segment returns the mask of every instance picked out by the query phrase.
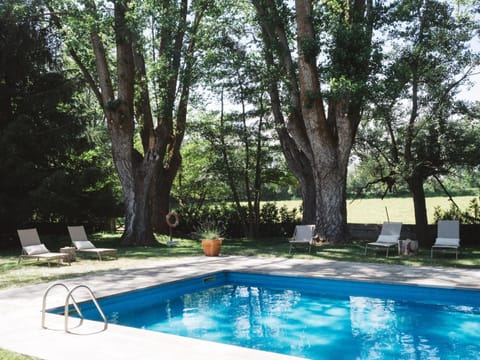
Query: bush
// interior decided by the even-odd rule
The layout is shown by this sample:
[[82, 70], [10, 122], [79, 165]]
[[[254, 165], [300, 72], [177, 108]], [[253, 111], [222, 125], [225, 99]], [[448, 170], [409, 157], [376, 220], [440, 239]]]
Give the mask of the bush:
[[439, 207], [435, 207], [434, 216], [435, 223], [441, 220], [459, 220], [463, 224], [476, 224], [480, 223], [480, 217], [479, 219], [480, 211], [480, 197], [471, 199], [469, 205], [465, 211], [462, 211], [456, 204], [452, 202], [447, 210], [443, 210]]
[[[177, 211], [181, 218], [180, 223], [176, 230], [186, 235], [191, 235], [200, 224], [212, 221], [223, 224], [225, 228], [225, 237], [241, 237], [245, 236], [240, 218], [236, 209], [231, 203], [226, 204], [217, 204], [210, 206], [206, 206], [200, 209], [195, 209], [191, 207], [185, 206], [181, 208]], [[260, 210], [260, 221], [258, 225], [259, 235], [263, 237], [284, 236], [291, 233], [296, 223], [300, 223], [299, 212], [296, 208], [290, 210], [285, 206], [278, 207], [276, 203], [270, 202], [263, 204]], [[248, 209], [244, 206], [244, 210], [248, 215]]]

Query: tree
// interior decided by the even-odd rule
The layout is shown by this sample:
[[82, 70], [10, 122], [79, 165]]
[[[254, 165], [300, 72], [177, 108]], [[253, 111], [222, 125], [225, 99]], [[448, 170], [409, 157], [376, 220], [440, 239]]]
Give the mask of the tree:
[[[213, 216], [230, 214], [232, 215], [221, 220], [235, 220], [236, 236], [255, 236], [258, 225], [262, 220], [260, 208], [256, 219], [255, 205], [260, 207], [260, 201], [265, 201], [265, 193], [269, 196], [268, 200], [284, 200], [290, 187], [295, 187], [297, 183], [286, 167], [283, 156], [271, 129], [266, 129], [267, 119], [258, 119], [259, 115], [253, 108], [246, 115], [247, 129], [242, 128], [242, 115], [231, 109], [223, 115], [223, 122], [218, 111], [191, 115], [195, 120], [190, 121], [188, 131], [188, 139], [182, 149], [182, 167], [175, 181], [171, 196], [178, 201], [179, 210], [184, 221], [203, 219], [207, 213]], [[242, 141], [248, 141], [251, 148], [250, 165], [245, 162], [245, 147]], [[253, 187], [249, 194], [255, 193], [258, 198], [250, 198], [251, 206], [248, 206], [248, 197], [246, 189], [246, 175], [249, 179], [248, 183]], [[219, 213], [212, 208], [219, 209], [218, 205], [226, 211]], [[236, 198], [231, 194], [236, 192], [238, 202], [232, 201]], [[280, 217], [273, 219], [277, 223]]]
[[234, 112], [225, 113], [222, 111], [214, 117], [214, 122], [210, 124], [199, 124], [199, 129], [203, 138], [208, 140], [213, 157], [210, 161], [216, 174], [216, 179], [223, 182], [227, 187], [242, 226], [244, 236], [251, 237], [258, 236], [260, 220], [260, 204], [264, 181], [268, 179], [266, 176], [281, 173], [276, 169], [268, 169], [275, 151], [270, 152], [273, 148], [270, 143], [264, 128], [265, 118], [264, 109], [252, 109], [251, 111], [238, 113]]
[[372, 1], [332, 1], [321, 3], [310, 1], [295, 1], [295, 15], [296, 47], [292, 47], [289, 9], [285, 3], [272, 0], [251, 0], [255, 7], [263, 38], [265, 63], [271, 69], [269, 93], [278, 134], [288, 163], [301, 184], [305, 223], [316, 223], [316, 230], [321, 239], [333, 242], [346, 241], [346, 175], [350, 153], [361, 118], [372, 64], [372, 36], [375, 18], [375, 9]]
[[427, 239], [427, 216], [424, 184], [427, 179], [434, 178], [441, 184], [441, 177], [450, 174], [457, 166], [478, 165], [478, 128], [472, 120], [471, 104], [458, 100], [458, 91], [479, 64], [479, 53], [472, 53], [470, 43], [478, 27], [468, 13], [463, 13], [446, 2], [430, 0], [404, 0], [393, 3], [387, 14], [391, 25], [389, 39], [392, 49], [385, 58], [385, 70], [378, 82], [379, 87], [375, 102], [368, 114], [376, 123], [367, 123], [362, 131], [358, 146], [360, 158], [378, 158], [375, 168], [376, 181], [383, 181], [389, 191], [398, 182], [406, 182], [413, 197], [418, 240]]
[[[194, 1], [190, 6], [188, 0], [174, 1], [163, 1], [159, 4], [129, 0], [113, 1], [113, 9], [103, 2], [85, 1], [80, 9], [69, 1], [58, 12], [69, 14], [69, 19], [56, 20], [66, 33], [69, 53], [81, 70], [103, 110], [111, 140], [113, 160], [122, 186], [125, 206], [125, 230], [122, 236], [122, 244], [156, 245], [156, 241], [153, 235], [153, 228], [166, 231], [165, 216], [169, 209], [169, 196], [173, 180], [181, 163], [180, 150], [185, 130], [190, 88], [193, 81], [194, 52], [196, 48], [196, 36], [201, 20], [210, 4], [206, 1]], [[137, 135], [141, 139], [139, 147], [135, 147]], [[81, 34], [89, 35], [87, 39], [79, 38]], [[73, 32], [75, 36], [68, 36], [68, 31]], [[114, 49], [108, 44], [115, 44]]]
[[220, 111], [213, 115], [212, 124], [199, 124], [200, 130], [209, 141], [217, 157], [216, 167], [219, 174], [218, 178], [223, 180], [230, 190], [232, 201], [242, 225], [244, 236], [255, 237], [259, 235], [260, 215], [260, 204], [265, 183], [273, 182], [280, 177], [281, 170], [272, 166], [273, 159], [278, 153], [277, 141], [269, 115], [269, 109], [266, 92], [268, 75], [260, 51], [261, 45], [255, 33], [255, 27], [252, 23], [252, 9], [248, 2], [236, 2], [234, 7], [226, 8], [222, 14], [222, 31], [214, 33], [211, 39], [214, 50], [205, 59], [209, 73], [205, 80], [207, 92], [219, 101], [214, 108]]
[[[214, 91], [220, 92], [220, 114], [217, 134], [209, 137], [214, 147], [220, 155], [220, 160], [219, 164], [226, 183], [230, 189], [237, 212], [242, 224], [244, 235], [250, 237], [258, 236], [260, 217], [260, 204], [262, 188], [263, 172], [265, 168], [267, 142], [265, 125], [267, 112], [265, 107], [264, 88], [262, 80], [263, 68], [254, 52], [247, 53], [244, 47], [255, 47], [254, 42], [240, 30], [230, 32], [221, 39], [222, 47], [216, 57], [217, 70], [214, 74]], [[226, 111], [224, 105], [224, 94], [227, 94], [231, 101], [239, 106], [240, 111]], [[240, 38], [234, 39], [233, 34], [237, 35], [242, 34]], [[241, 201], [245, 201], [246, 206], [242, 205]], [[245, 26], [236, 21], [237, 25]]]
[[[42, 1], [23, 1], [7, 0], [0, 5], [0, 194], [0, 221], [2, 228], [12, 230], [33, 222], [59, 222], [81, 218], [98, 220], [102, 217], [113, 216], [115, 202], [112, 193], [112, 187], [99, 181], [105, 174], [104, 169], [93, 166], [94, 161], [83, 156], [91, 150], [85, 136], [84, 126], [85, 120], [85, 108], [75, 100], [82, 88], [77, 80], [62, 69], [64, 65], [60, 56], [58, 36], [44, 17], [45, 6]], [[95, 211], [95, 200], [104, 200], [101, 206], [101, 215]]]
[[200, 135], [200, 131], [190, 130], [188, 139], [182, 148], [182, 166], [179, 171], [172, 189], [172, 197], [176, 200], [181, 211], [182, 217], [195, 218], [210, 204], [224, 202], [229, 197], [229, 193], [223, 182], [219, 180], [217, 169], [215, 169], [215, 155], [209, 141]]

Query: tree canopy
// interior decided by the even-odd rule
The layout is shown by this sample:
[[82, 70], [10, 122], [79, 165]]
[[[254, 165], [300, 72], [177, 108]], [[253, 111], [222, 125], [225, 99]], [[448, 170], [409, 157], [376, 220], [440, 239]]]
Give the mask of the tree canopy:
[[8, 0], [0, 5], [0, 109], [0, 222], [6, 230], [33, 222], [47, 222], [83, 220], [97, 222], [100, 218], [118, 216], [112, 184], [105, 180], [109, 170], [100, 166], [98, 159], [86, 158], [81, 154], [92, 149], [86, 138], [84, 108], [80, 102], [76, 102], [80, 93], [81, 83], [65, 71], [65, 66], [60, 55], [60, 39], [43, 18], [41, 2]]
[[[348, 239], [346, 224], [347, 175], [353, 146], [359, 163], [369, 172], [368, 183], [383, 182], [389, 190], [398, 184], [408, 188], [414, 199], [417, 224], [426, 224], [424, 183], [432, 178], [445, 187], [445, 176], [478, 165], [478, 104], [463, 101], [459, 90], [479, 68], [479, 51], [471, 44], [478, 40], [478, 3], [464, 0], [455, 4], [438, 0], [357, 1], [193, 0], [138, 1], [6, 0], [0, 6], [0, 184], [1, 216], [15, 223], [37, 220], [51, 221], [116, 216], [119, 202], [124, 204], [125, 226], [122, 244], [156, 245], [154, 232], [167, 232], [165, 216], [173, 205], [206, 199], [206, 184], [220, 177], [223, 182], [208, 187], [212, 197], [226, 196], [233, 202], [245, 234], [254, 236], [269, 182], [291, 178], [281, 164], [287, 164], [297, 181], [303, 204], [303, 223], [314, 223], [320, 239], [336, 242]], [[286, 162], [278, 162], [278, 148], [282, 151]]]
[[377, 75], [378, 80], [374, 95], [365, 120], [369, 120], [361, 130], [357, 147], [359, 158], [365, 162], [373, 162], [371, 169], [372, 179], [384, 182], [388, 191], [397, 183], [406, 183], [413, 197], [418, 236], [421, 240], [427, 237], [427, 217], [424, 184], [431, 177], [439, 182], [455, 168], [478, 165], [480, 146], [478, 138], [478, 126], [472, 121], [473, 105], [458, 97], [461, 85], [468, 81], [471, 74], [475, 72], [480, 60], [479, 53], [472, 53], [471, 43], [475, 35], [476, 24], [470, 12], [462, 11], [444, 1], [427, 1], [410, 0], [391, 4], [385, 15], [389, 25], [385, 40], [392, 46], [390, 51], [384, 51], [383, 71]]

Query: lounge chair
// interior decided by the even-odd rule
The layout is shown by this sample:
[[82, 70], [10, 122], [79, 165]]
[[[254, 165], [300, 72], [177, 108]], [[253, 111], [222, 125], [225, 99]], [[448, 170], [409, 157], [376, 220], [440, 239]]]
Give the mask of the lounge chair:
[[458, 252], [460, 245], [460, 222], [457, 220], [439, 220], [437, 227], [437, 237], [434, 244], [431, 249], [431, 258], [433, 258], [433, 253], [435, 249], [454, 250], [456, 255], [456, 259], [458, 259]]
[[296, 225], [292, 238], [289, 242], [290, 246], [289, 255], [295, 247], [300, 246], [308, 246], [309, 254], [313, 243], [314, 229], [315, 231], [315, 225]]
[[382, 248], [386, 249], [386, 255], [388, 258], [389, 248], [393, 247], [398, 249], [398, 243], [400, 236], [402, 224], [401, 222], [384, 222], [382, 226], [381, 232], [376, 241], [374, 242], [367, 243], [365, 247], [365, 255], [367, 255], [367, 251], [369, 246], [371, 247]]
[[49, 266], [51, 261], [56, 261], [60, 263], [63, 260], [70, 264], [70, 255], [66, 253], [54, 252], [50, 252], [46, 246], [41, 242], [36, 227], [31, 229], [27, 229], [17, 230], [18, 235], [22, 246], [22, 252], [19, 258], [18, 263], [20, 263], [22, 259], [30, 258], [39, 260], [42, 259], [47, 261]]
[[89, 254], [96, 254], [101, 261], [103, 256], [112, 256], [118, 259], [117, 249], [109, 248], [98, 248], [92, 243], [88, 239], [85, 230], [83, 226], [68, 226], [68, 230], [72, 243], [75, 247], [77, 252], [81, 252]]

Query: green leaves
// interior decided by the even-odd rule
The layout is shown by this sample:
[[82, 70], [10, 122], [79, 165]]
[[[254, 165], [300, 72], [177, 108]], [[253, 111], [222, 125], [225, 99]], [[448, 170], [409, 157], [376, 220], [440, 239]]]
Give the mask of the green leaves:
[[386, 187], [392, 188], [388, 174], [395, 174], [394, 180], [401, 189], [414, 178], [423, 183], [436, 176], [444, 176], [459, 166], [476, 165], [467, 159], [478, 159], [478, 155], [469, 151], [478, 141], [473, 137], [478, 131], [478, 126], [469, 126], [470, 120], [458, 111], [462, 107], [462, 111], [468, 113], [468, 106], [460, 106], [459, 97], [460, 86], [468, 79], [468, 75], [478, 64], [479, 53], [470, 47], [475, 33], [474, 18], [462, 15], [463, 6], [455, 7], [445, 1], [432, 1], [403, 0], [391, 4], [386, 14], [388, 34], [384, 36], [385, 49], [382, 72], [378, 73], [372, 102], [366, 113], [364, 127], [360, 131], [358, 147], [366, 146], [359, 153], [363, 160], [378, 159], [377, 166], [366, 165], [371, 171], [369, 182], [384, 181]]

